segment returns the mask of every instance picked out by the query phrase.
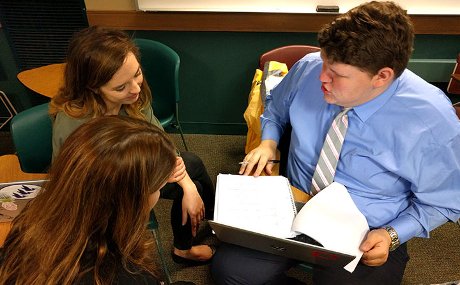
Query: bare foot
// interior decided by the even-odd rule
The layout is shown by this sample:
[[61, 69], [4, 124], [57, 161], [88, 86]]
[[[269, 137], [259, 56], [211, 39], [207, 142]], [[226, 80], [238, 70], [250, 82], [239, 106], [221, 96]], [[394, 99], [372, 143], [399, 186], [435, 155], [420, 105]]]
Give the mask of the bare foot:
[[211, 259], [214, 253], [214, 249], [208, 245], [197, 245], [195, 246], [191, 246], [193, 247], [188, 250], [181, 250], [174, 247], [173, 251], [175, 255], [191, 260], [200, 261], [205, 261]]

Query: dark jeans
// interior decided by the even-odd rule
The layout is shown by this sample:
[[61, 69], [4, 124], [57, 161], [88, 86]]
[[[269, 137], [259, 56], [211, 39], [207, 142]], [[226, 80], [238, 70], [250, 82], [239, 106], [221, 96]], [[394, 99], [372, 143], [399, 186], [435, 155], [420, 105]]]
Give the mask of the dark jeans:
[[[216, 284], [230, 284], [234, 285], [239, 284], [255, 285], [260, 284], [289, 284], [286, 280], [285, 271], [297, 264], [295, 261], [282, 257], [229, 244], [223, 243], [216, 252], [211, 265], [211, 273]], [[322, 285], [337, 284], [361, 284], [365, 285], [370, 284], [395, 285], [401, 283], [405, 268], [409, 259], [406, 244], [402, 244], [398, 249], [390, 253], [388, 260], [384, 265], [377, 267], [372, 267], [359, 263], [354, 272], [350, 273], [342, 268], [315, 268], [313, 275], [314, 284]]]
[[[171, 210], [171, 222], [174, 239], [174, 247], [183, 250], [189, 249], [192, 247], [193, 239], [191, 231], [190, 217], [184, 226], [182, 226], [182, 205], [183, 189], [176, 183], [167, 183], [161, 190], [161, 198], [172, 199], [173, 203]], [[192, 180], [195, 184], [205, 206], [205, 219], [212, 219], [214, 211], [215, 190], [212, 182], [201, 159], [191, 152], [181, 152], [187, 172]]]

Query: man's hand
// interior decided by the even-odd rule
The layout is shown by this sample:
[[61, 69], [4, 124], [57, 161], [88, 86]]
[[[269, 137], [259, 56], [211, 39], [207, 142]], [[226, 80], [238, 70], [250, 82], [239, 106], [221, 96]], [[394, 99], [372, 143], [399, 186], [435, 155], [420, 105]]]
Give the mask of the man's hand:
[[269, 175], [272, 173], [273, 163], [266, 163], [270, 160], [276, 158], [276, 149], [277, 143], [272, 140], [264, 140], [258, 147], [254, 149], [246, 155], [240, 168], [239, 173], [245, 175], [250, 175], [254, 167], [257, 166], [253, 174], [256, 177], [260, 175], [263, 170]]
[[361, 244], [360, 248], [364, 253], [361, 260], [365, 265], [372, 266], [379, 266], [383, 264], [387, 261], [389, 254], [389, 250], [391, 242], [391, 239], [388, 233], [385, 229], [374, 229], [368, 233], [366, 238]]

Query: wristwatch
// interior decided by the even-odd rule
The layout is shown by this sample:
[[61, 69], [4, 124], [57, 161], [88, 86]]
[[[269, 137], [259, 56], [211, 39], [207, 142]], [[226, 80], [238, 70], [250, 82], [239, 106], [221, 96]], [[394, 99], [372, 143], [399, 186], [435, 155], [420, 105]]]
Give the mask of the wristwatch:
[[385, 229], [388, 233], [389, 234], [391, 239], [391, 243], [389, 249], [389, 251], [393, 251], [397, 248], [399, 247], [400, 243], [397, 232], [395, 231], [393, 227], [387, 225], [382, 228]]

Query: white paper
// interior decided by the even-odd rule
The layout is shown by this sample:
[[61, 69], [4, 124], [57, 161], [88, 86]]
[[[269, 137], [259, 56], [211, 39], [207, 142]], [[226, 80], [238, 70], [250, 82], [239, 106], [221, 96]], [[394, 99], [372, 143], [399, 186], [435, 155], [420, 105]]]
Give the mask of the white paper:
[[296, 213], [289, 182], [286, 177], [278, 176], [260, 176], [258, 177], [226, 174], [219, 174], [217, 178], [216, 197], [214, 221], [231, 226], [280, 238], [287, 238], [294, 237], [295, 233], [290, 230]]
[[363, 253], [359, 247], [369, 229], [367, 221], [363, 214], [357, 208], [344, 185], [334, 182], [321, 191], [308, 201], [299, 212], [296, 217], [292, 226], [292, 230], [297, 232], [306, 234], [319, 242], [327, 249], [356, 256], [357, 257], [343, 268], [350, 272], [353, 272], [359, 261]]

